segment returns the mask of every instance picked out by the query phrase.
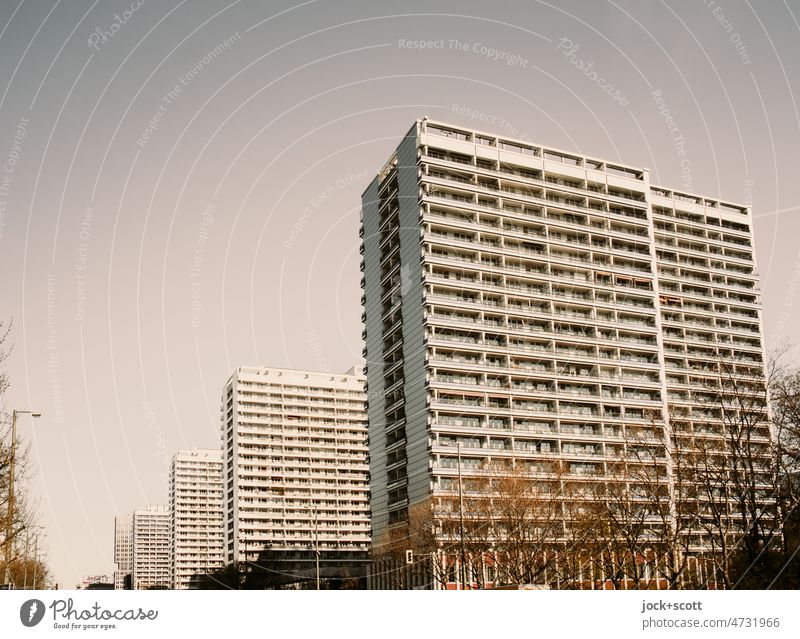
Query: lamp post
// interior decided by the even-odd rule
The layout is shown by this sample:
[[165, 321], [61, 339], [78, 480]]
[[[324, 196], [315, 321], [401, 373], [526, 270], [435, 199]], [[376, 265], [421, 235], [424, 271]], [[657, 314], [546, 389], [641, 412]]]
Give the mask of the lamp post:
[[27, 410], [12, 410], [12, 424], [10, 450], [8, 492], [6, 520], [5, 553], [5, 583], [10, 584], [10, 569], [12, 542], [14, 507], [15, 496], [14, 491], [16, 449], [16, 420], [18, 414], [29, 414], [33, 418], [41, 417], [41, 413]]
[[320, 566], [319, 562], [320, 558], [318, 534], [318, 513], [316, 505], [312, 505], [314, 520], [314, 534], [315, 556], [316, 589], [320, 591]]
[[243, 574], [241, 578], [241, 581], [239, 589], [242, 589], [242, 586], [247, 589], [247, 576], [249, 572], [248, 557], [247, 545], [248, 541], [244, 533], [240, 541], [243, 546], [244, 562]]
[[457, 445], [458, 471], [459, 508], [460, 516], [460, 552], [461, 558], [460, 565], [461, 588], [466, 590], [466, 556], [464, 536], [464, 513], [463, 490], [461, 467], [461, 444], [459, 441]]

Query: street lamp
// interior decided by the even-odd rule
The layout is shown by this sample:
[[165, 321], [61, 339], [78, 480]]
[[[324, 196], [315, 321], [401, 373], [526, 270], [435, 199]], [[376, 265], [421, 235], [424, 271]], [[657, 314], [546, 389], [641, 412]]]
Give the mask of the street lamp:
[[461, 557], [460, 566], [461, 590], [466, 589], [466, 556], [464, 536], [464, 511], [463, 490], [461, 466], [462, 461], [461, 454], [461, 443], [457, 442], [458, 474], [459, 507], [460, 517], [460, 551]]
[[5, 583], [10, 585], [10, 570], [12, 542], [13, 522], [15, 501], [14, 488], [15, 472], [16, 450], [17, 443], [16, 432], [16, 423], [17, 415], [22, 414], [28, 414], [33, 418], [37, 418], [41, 416], [40, 412], [25, 410], [12, 410], [12, 423], [10, 451], [8, 491], [6, 522], [5, 551]]
[[315, 503], [314, 505], [305, 507], [313, 512], [314, 551], [315, 557], [316, 590], [320, 590], [320, 557], [318, 531], [318, 509]]

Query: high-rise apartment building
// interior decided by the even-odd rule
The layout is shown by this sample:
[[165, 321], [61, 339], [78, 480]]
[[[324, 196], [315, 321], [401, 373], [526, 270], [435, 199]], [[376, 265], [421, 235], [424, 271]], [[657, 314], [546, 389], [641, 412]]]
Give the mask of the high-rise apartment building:
[[321, 577], [364, 576], [370, 537], [364, 374], [359, 368], [340, 374], [269, 368], [241, 367], [230, 378], [223, 389], [221, 422], [224, 460], [225, 522], [226, 563], [265, 561], [266, 556], [281, 563], [280, 574], [314, 577], [316, 547], [319, 551]]
[[168, 506], [162, 505], [150, 505], [144, 508], [134, 509], [132, 516], [133, 551], [132, 566], [132, 589], [136, 590], [159, 589], [170, 589], [170, 510]]
[[115, 517], [114, 524], [114, 559], [116, 567], [114, 573], [114, 586], [116, 590], [131, 589], [131, 578], [133, 558], [133, 524], [132, 515], [129, 513], [121, 516]]
[[[702, 436], [715, 409], [709, 408], [707, 388], [719, 383], [719, 361], [729, 362], [732, 375], [758, 376], [763, 367], [763, 342], [749, 207], [651, 184], [647, 170], [424, 119], [416, 122], [363, 195], [361, 236], [364, 339], [367, 364], [372, 527], [374, 543], [381, 543], [393, 526], [406, 523], [410, 505], [452, 496], [457, 489], [458, 455], [466, 486], [489, 464], [511, 461], [534, 476], [547, 472], [549, 460], [559, 459], [568, 478], [600, 482], [614, 474], [617, 462], [634, 454], [632, 441], [647, 442], [668, 477], [672, 457], [663, 452], [665, 446], [681, 446], [682, 437]], [[760, 429], [752, 437], [768, 443], [769, 433]]]
[[170, 474], [170, 557], [171, 588], [176, 589], [185, 589], [198, 587], [206, 576], [223, 567], [224, 563], [222, 456], [221, 450], [195, 450], [191, 451], [180, 451], [172, 458]]

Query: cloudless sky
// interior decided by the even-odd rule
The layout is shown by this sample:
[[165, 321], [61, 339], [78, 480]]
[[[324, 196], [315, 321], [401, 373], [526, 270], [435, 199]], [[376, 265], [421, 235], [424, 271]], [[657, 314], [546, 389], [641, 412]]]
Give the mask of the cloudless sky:
[[147, 503], [167, 503], [168, 461], [177, 449], [218, 446], [219, 397], [224, 382], [239, 364], [344, 371], [361, 359], [358, 224], [360, 194], [416, 118], [428, 116], [650, 169], [652, 182], [752, 205], [768, 344], [798, 338], [800, 313], [800, 114], [800, 3], [729, 1], [488, 2], [446, 1], [302, 2], [136, 0], [33, 2], [11, 0], [0, 4], [0, 316], [13, 322], [14, 351], [5, 368], [12, 381], [4, 409], [36, 408], [45, 414], [35, 422], [22, 416], [19, 431], [31, 444], [36, 470], [31, 485], [45, 525], [50, 563], [61, 586], [73, 587], [87, 574], [112, 574], [113, 517]]

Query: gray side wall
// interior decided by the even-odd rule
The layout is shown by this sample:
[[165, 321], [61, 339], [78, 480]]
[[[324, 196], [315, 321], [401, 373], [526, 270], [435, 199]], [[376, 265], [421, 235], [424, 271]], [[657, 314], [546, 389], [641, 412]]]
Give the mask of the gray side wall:
[[370, 504], [373, 538], [387, 526], [386, 457], [386, 444], [384, 412], [385, 407], [382, 350], [380, 295], [380, 273], [378, 201], [378, 178], [376, 177], [362, 195], [363, 262], [364, 266], [363, 309], [366, 314], [365, 356], [367, 369], [368, 425], [370, 482]]
[[[419, 212], [419, 180], [417, 162], [417, 124], [405, 136], [397, 149], [397, 173], [400, 228], [399, 232], [403, 331], [403, 367], [410, 504], [428, 493], [427, 420], [425, 385], [421, 272], [421, 246]], [[388, 525], [388, 502], [386, 466], [385, 397], [381, 304], [378, 180], [375, 179], [362, 196], [362, 217], [364, 257], [365, 339], [367, 367], [370, 473], [370, 502], [373, 544], [378, 542]]]
[[417, 133], [415, 127], [406, 137], [398, 149], [398, 190], [400, 209], [400, 249], [403, 281], [402, 288], [403, 345], [406, 413], [406, 445], [408, 484], [408, 501], [410, 506], [424, 499], [429, 495], [428, 442], [428, 421], [424, 339], [422, 269], [420, 209], [420, 181], [417, 157]]

